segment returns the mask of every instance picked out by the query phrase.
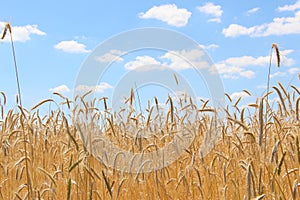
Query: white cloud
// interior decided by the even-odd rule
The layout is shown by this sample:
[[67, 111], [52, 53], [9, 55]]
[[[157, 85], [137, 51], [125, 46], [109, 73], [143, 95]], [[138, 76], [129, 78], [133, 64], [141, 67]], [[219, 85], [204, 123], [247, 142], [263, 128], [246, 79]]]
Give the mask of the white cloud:
[[286, 76], [286, 72], [276, 72], [272, 74], [271, 73], [270, 78], [278, 77], [281, 77]]
[[295, 4], [289, 5], [285, 5], [281, 7], [278, 8], [278, 11], [282, 11], [280, 12], [285, 11], [293, 11], [299, 9], [300, 9], [300, 0], [298, 0]]
[[243, 78], [244, 77], [251, 79], [249, 78], [254, 78], [255, 76], [255, 72], [254, 72], [250, 70], [245, 70], [247, 71], [241, 71], [240, 74]]
[[69, 40], [71, 41], [62, 41], [55, 45], [54, 48], [60, 50], [61, 50], [68, 53], [87, 53], [91, 52], [91, 50], [87, 50], [86, 47], [86, 45], [79, 43], [78, 42], [74, 40]]
[[168, 68], [169, 67], [176, 70], [181, 70], [195, 68], [193, 67], [200, 69], [207, 68], [210, 66], [203, 58], [203, 56], [206, 54], [200, 49], [193, 49], [191, 50], [171, 51], [168, 52], [161, 56], [162, 59], [166, 59], [171, 62], [168, 64]]
[[70, 89], [67, 87], [69, 86], [67, 86], [63, 84], [63, 85], [58, 86], [50, 89], [49, 91], [52, 92], [63, 93], [70, 92]]
[[221, 17], [223, 12], [221, 7], [222, 6], [218, 5], [213, 4], [215, 3], [210, 2], [206, 3], [204, 6], [200, 6], [196, 8], [201, 12], [206, 14], [209, 15], [213, 16], [214, 18], [207, 20], [210, 22], [215, 22], [220, 23], [221, 21]]
[[98, 93], [102, 93], [107, 89], [109, 89], [113, 87], [109, 84], [105, 82], [101, 82], [99, 85], [93, 86], [85, 85], [81, 85], [77, 86], [75, 90], [78, 92], [87, 92], [92, 91]]
[[[219, 73], [223, 75], [224, 78], [236, 79], [240, 77], [244, 77], [250, 79], [255, 77], [255, 72], [247, 69], [249, 67], [262, 66], [268, 66], [270, 61], [270, 57], [268, 56], [261, 56], [257, 57], [247, 56], [242, 56], [240, 57], [231, 57], [216, 64], [216, 67]], [[281, 65], [283, 66], [287, 66], [287, 67], [291, 66], [296, 62], [291, 58], [286, 57], [294, 50], [282, 50], [284, 51], [280, 51], [281, 61]], [[277, 63], [276, 56], [272, 56], [272, 63]]]
[[186, 61], [181, 57], [178, 55], [180, 55], [179, 52], [171, 51], [168, 52], [162, 56], [161, 57], [162, 59], [166, 59], [171, 62], [167, 65], [171, 68], [175, 70], [181, 70], [188, 69], [192, 68], [192, 65]]
[[165, 67], [162, 63], [158, 61], [154, 58], [150, 56], [137, 56], [134, 61], [130, 61], [128, 62], [124, 65], [125, 69], [129, 70], [146, 71], [150, 70], [155, 68], [156, 69]]
[[211, 15], [217, 17], [221, 17], [223, 12], [220, 5], [215, 5], [214, 3], [210, 2], [207, 3], [203, 6], [201, 6], [197, 7], [198, 10], [203, 13]]
[[[289, 56], [287, 55], [293, 52], [293, 50], [282, 50], [281, 52], [280, 50], [280, 55], [281, 65], [289, 67], [290, 66], [294, 65], [295, 63], [294, 59], [286, 57]], [[276, 63], [277, 62], [272, 60], [272, 63]], [[277, 56], [272, 56], [275, 57]], [[275, 55], [275, 52], [274, 53]]]
[[110, 52], [103, 55], [99, 56], [96, 57], [96, 60], [103, 63], [109, 63], [115, 61], [119, 62], [123, 61], [123, 58], [121, 57], [120, 56], [126, 52], [123, 52], [119, 50], [110, 50]]
[[[173, 51], [169, 51], [167, 52], [163, 55], [158, 58], [159, 60], [156, 59], [150, 56], [137, 56], [134, 61], [130, 61], [125, 64], [124, 67], [128, 70], [148, 71], [154, 69], [164, 69], [168, 67], [174, 70], [183, 70], [187, 69], [196, 68], [201, 69], [210, 67], [210, 65], [207, 61], [204, 56], [205, 56], [205, 52], [199, 48], [190, 50]], [[206, 47], [209, 48], [214, 48], [217, 46], [213, 45], [211, 47], [210, 45]]]
[[[253, 66], [266, 66], [268, 65], [270, 61], [270, 57], [268, 56], [261, 56], [257, 57], [247, 56], [243, 56], [239, 57], [232, 57], [228, 58], [222, 62], [227, 64], [228, 65], [240, 67]], [[291, 58], [286, 57], [293, 51], [290, 50], [282, 50], [284, 51], [280, 51], [280, 55], [281, 63], [282, 66], [291, 66], [296, 62]], [[277, 63], [277, 59], [275, 55], [274, 56], [275, 52], [273, 52], [272, 61], [272, 63]]]
[[[213, 73], [217, 72], [225, 78], [234, 79], [242, 78], [240, 77], [251, 79], [255, 77], [255, 67], [265, 67], [269, 66], [270, 59], [269, 55], [256, 57], [251, 56], [231, 57], [228, 58], [215, 64], [215, 68], [211, 68], [211, 64], [206, 61], [205, 57], [205, 53], [202, 49], [216, 48], [218, 46], [213, 44], [211, 45], [199, 45], [200, 48], [189, 50], [173, 51], [169, 51], [157, 58], [155, 58], [148, 56], [138, 56], [132, 61], [127, 62], [124, 67], [128, 70], [133, 70], [146, 71], [154, 69], [164, 69], [166, 66], [174, 70], [184, 70], [196, 68], [199, 69], [209, 69]], [[292, 66], [295, 62], [293, 59], [288, 57], [289, 54], [293, 52], [293, 50], [284, 50], [280, 51], [281, 59], [281, 65], [287, 67]], [[272, 63], [274, 64], [277, 62], [275, 54], [272, 57]]]
[[287, 71], [291, 74], [295, 74], [300, 73], [300, 68], [291, 68]]
[[228, 58], [224, 61], [222, 61], [228, 65], [236, 66], [239, 67], [243, 67], [251, 65], [256, 65], [260, 66], [267, 65], [269, 57], [269, 56], [262, 57], [262, 56], [256, 58], [251, 56], [243, 56], [239, 57], [232, 57]]
[[241, 97], [241, 98], [245, 98], [250, 97], [249, 94], [245, 93], [247, 92], [241, 91], [243, 92], [235, 92], [230, 95], [230, 98], [233, 100], [237, 99]]
[[170, 25], [178, 27], [182, 27], [186, 25], [187, 25], [189, 19], [192, 13], [187, 10], [188, 9], [180, 8], [176, 8], [178, 7], [174, 4], [165, 4], [167, 5], [155, 6], [150, 9], [145, 13], [140, 13], [139, 16], [140, 18], [145, 19], [151, 19], [151, 18], [160, 20]]
[[[269, 64], [270, 60], [270, 56], [261, 56], [257, 57], [247, 56], [243, 56], [239, 57], [232, 57], [228, 58], [224, 61], [223, 62], [229, 65], [232, 65], [240, 67], [251, 66], [265, 66]], [[291, 50], [282, 50], [281, 52], [280, 50], [281, 65], [286, 66], [290, 66], [294, 64], [296, 62], [292, 59], [287, 57], [291, 52], [294, 52]], [[277, 62], [276, 58], [277, 60], [276, 56], [273, 55], [272, 58], [272, 63], [276, 63]], [[272, 53], [275, 54], [275, 52]]]
[[200, 44], [199, 47], [206, 50], [215, 49], [219, 47], [219, 45], [213, 44], [208, 45], [204, 45]]
[[282, 35], [295, 34], [299, 34], [300, 32], [300, 11], [297, 11], [293, 17], [288, 17], [274, 18], [272, 22], [254, 26], [248, 28], [241, 25], [236, 24], [232, 24], [228, 26], [228, 28], [223, 29], [222, 33], [227, 37], [235, 37], [243, 35], [246, 35], [252, 37], [260, 37], [274, 35]]
[[[43, 36], [47, 34], [46, 33], [40, 30], [39, 30], [37, 25], [26, 25], [24, 26], [12, 26], [12, 36], [14, 41], [23, 42], [25, 42], [31, 39], [30, 35], [39, 35]], [[2, 33], [4, 29], [7, 22], [0, 22], [0, 33]], [[10, 37], [7, 32], [7, 34], [3, 41], [8, 42], [10, 41]]]
[[247, 70], [243, 68], [242, 67], [229, 65], [229, 64], [223, 61], [219, 63], [218, 63], [215, 65], [217, 70], [219, 74], [223, 75], [224, 78], [233, 79], [237, 79], [240, 77], [244, 77], [250, 79], [255, 77], [255, 72], [251, 70]]
[[242, 35], [249, 35], [251, 36], [255, 35], [255, 31], [256, 33], [258, 28], [257, 26], [249, 28], [236, 24], [232, 24], [227, 28], [223, 29], [222, 32], [225, 36], [226, 37], [236, 37]]
[[254, 7], [256, 8], [253, 8], [247, 11], [247, 14], [248, 16], [254, 13], [255, 13], [261, 9], [258, 7]]

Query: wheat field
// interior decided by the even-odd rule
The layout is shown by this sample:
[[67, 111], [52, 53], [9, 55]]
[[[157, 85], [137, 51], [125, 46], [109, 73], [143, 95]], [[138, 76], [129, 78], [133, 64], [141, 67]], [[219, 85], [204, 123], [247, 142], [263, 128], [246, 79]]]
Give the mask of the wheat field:
[[[124, 108], [118, 114], [106, 105], [107, 98], [95, 99], [91, 102], [85, 101], [85, 95], [71, 100], [58, 93], [53, 93], [62, 100], [56, 103], [53, 99], [46, 99], [28, 110], [22, 106], [21, 92], [10, 24], [5, 27], [1, 40], [5, 37], [7, 30], [10, 34], [18, 89], [18, 96], [15, 109], [6, 110], [6, 95], [1, 91], [0, 101], [0, 199], [164, 199], [299, 199], [300, 157], [300, 146], [299, 142], [300, 130], [300, 92], [298, 86], [277, 84], [270, 88], [270, 75], [271, 61], [269, 68], [267, 93], [252, 103], [240, 106], [241, 98], [233, 101], [227, 93], [227, 105], [222, 109], [226, 115], [215, 126], [214, 119], [217, 110], [204, 100], [198, 108], [190, 98], [182, 99], [186, 104], [175, 102], [172, 98], [168, 98], [166, 104], [168, 108], [163, 114], [159, 112], [158, 99], [154, 97], [154, 104], [141, 113], [133, 106], [134, 96], [130, 95]], [[171, 142], [180, 130], [186, 130], [194, 136], [192, 144], [183, 151], [178, 159], [168, 165], [145, 173], [143, 162], [134, 173], [107, 166], [91, 153], [91, 146], [95, 138], [85, 138], [82, 132], [98, 130], [114, 144], [125, 150], [136, 153], [153, 152]], [[220, 132], [212, 149], [204, 157], [199, 154], [201, 146], [214, 128]], [[40, 110], [49, 104], [56, 104], [58, 109], [50, 109], [44, 114], [40, 114]], [[143, 131], [155, 133], [149, 137], [144, 138], [132, 133], [143, 133]], [[275, 49], [279, 68], [280, 57], [277, 45], [273, 44], [271, 50]], [[75, 119], [79, 116], [86, 118], [85, 123], [81, 124]], [[271, 102], [268, 96], [272, 93], [279, 100]], [[99, 109], [95, 102], [103, 102], [103, 109]], [[128, 164], [134, 166], [134, 160], [121, 161]], [[81, 106], [75, 104], [77, 98], [81, 102]], [[117, 158], [108, 158], [115, 160], [114, 165], [118, 165]], [[188, 113], [196, 113], [190, 117]], [[249, 95], [248, 90], [243, 91]]]
[[[5, 106], [5, 96], [2, 92], [1, 105], [2, 114], [0, 128], [1, 149], [0, 154], [0, 199], [185, 199], [250, 199], [254, 198], [275, 199], [296, 199], [300, 197], [298, 186], [300, 157], [299, 136], [300, 132], [299, 109], [300, 94], [297, 87], [291, 86], [288, 91], [279, 83], [271, 92], [278, 94], [279, 100], [273, 108], [267, 103], [266, 96], [240, 109], [238, 104], [241, 99], [235, 102], [228, 98], [229, 105], [225, 108], [226, 116], [220, 126], [222, 133], [213, 149], [204, 157], [199, 157], [199, 147], [211, 125], [209, 112], [213, 112], [213, 108], [208, 106], [206, 101], [200, 108], [191, 105], [189, 109], [196, 109], [199, 114], [195, 123], [183, 123], [181, 117], [175, 113], [181, 109], [172, 104], [174, 113], [168, 112], [169, 118], [157, 128], [161, 133], [155, 137], [137, 142], [131, 136], [123, 137], [128, 130], [126, 124], [132, 124], [137, 130], [142, 122], [149, 127], [158, 123], [158, 117], [153, 117], [144, 122], [139, 121], [137, 114], [132, 107], [128, 106], [132, 111], [124, 122], [117, 119], [117, 115], [109, 112], [109, 107], [104, 114], [97, 110], [93, 115], [101, 115], [101, 119], [108, 122], [103, 124], [102, 131], [112, 141], [123, 148], [136, 152], [143, 151], [155, 151], [154, 146], [160, 148], [170, 141], [177, 124], [188, 126], [194, 130], [195, 138], [191, 146], [172, 164], [164, 168], [148, 173], [127, 173], [105, 166], [97, 159], [89, 154], [82, 142], [78, 128], [74, 126], [66, 114], [59, 109], [53, 111], [41, 117], [38, 109], [54, 100], [48, 99], [27, 110], [19, 106], [17, 110], [9, 110], [5, 115], [3, 111]], [[71, 101], [61, 95], [63, 99], [61, 104], [74, 114], [78, 108], [73, 108]], [[93, 105], [86, 103], [86, 108], [82, 108], [80, 112], [87, 113]], [[149, 110], [146, 117], [151, 114]]]

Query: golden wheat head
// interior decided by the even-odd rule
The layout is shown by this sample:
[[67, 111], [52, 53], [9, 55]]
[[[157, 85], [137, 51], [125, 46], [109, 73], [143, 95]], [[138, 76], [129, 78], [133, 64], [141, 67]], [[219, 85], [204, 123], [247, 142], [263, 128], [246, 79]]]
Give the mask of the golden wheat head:
[[281, 62], [280, 58], [280, 54], [278, 46], [276, 43], [273, 43], [272, 45], [272, 49], [275, 49], [276, 53], [277, 61], [277, 66], [280, 67], [280, 62]]

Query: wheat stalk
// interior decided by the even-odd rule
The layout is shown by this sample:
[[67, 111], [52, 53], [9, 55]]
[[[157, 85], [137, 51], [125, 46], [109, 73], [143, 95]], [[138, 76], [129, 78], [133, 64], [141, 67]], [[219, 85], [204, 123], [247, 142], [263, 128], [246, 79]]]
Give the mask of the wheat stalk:
[[280, 67], [280, 56], [279, 49], [277, 44], [273, 43], [272, 46], [270, 56], [269, 66], [268, 71], [267, 86], [267, 103], [268, 101], [268, 97], [270, 85], [271, 68], [272, 62], [272, 58], [273, 50], [274, 48], [276, 52], [277, 62], [277, 66]]
[[[263, 101], [263, 97], [260, 101], [259, 105], [259, 109], [258, 113], [259, 121], [258, 119], [259, 123], [259, 138], [258, 136], [259, 142], [259, 146], [262, 147], [262, 143], [264, 132], [264, 127], [263, 112], [264, 108]], [[266, 134], [265, 137], [266, 139]]]
[[14, 62], [15, 73], [17, 85], [18, 91], [18, 96], [20, 104], [21, 108], [22, 107], [21, 92], [21, 90], [19, 80], [18, 70], [17, 66], [15, 50], [14, 45], [12, 34], [12, 29], [10, 23], [6, 23], [3, 34], [2, 35], [1, 39], [3, 40], [5, 38], [7, 31], [8, 30], [10, 34], [10, 38], [12, 49], [13, 58]]

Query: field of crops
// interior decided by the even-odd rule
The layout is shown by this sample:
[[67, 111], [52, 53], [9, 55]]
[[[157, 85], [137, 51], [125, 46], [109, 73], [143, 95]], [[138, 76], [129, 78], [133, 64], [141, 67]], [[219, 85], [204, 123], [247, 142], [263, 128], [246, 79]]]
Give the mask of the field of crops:
[[[5, 96], [2, 92], [1, 105], [2, 111], [0, 129], [1, 150], [0, 155], [0, 199], [7, 199], [53, 199], [250, 199], [256, 197], [267, 199], [296, 199], [300, 197], [298, 186], [300, 157], [299, 136], [300, 132], [299, 113], [299, 91], [297, 87], [291, 85], [287, 90], [280, 84], [273, 87], [274, 92], [280, 99], [271, 109], [265, 97], [243, 108], [239, 108], [239, 101], [233, 102], [228, 98], [229, 105], [225, 110], [226, 116], [220, 125], [221, 134], [211, 152], [202, 158], [199, 155], [199, 148], [204, 140], [204, 135], [210, 131], [213, 108], [207, 106], [207, 101], [198, 109], [190, 101], [190, 109], [196, 109], [198, 114], [194, 123], [183, 123], [181, 117], [175, 114], [182, 108], [172, 104], [164, 122], [159, 121], [159, 117], [148, 117], [152, 112], [145, 113], [146, 122], [139, 121], [138, 113], [131, 106], [129, 101], [128, 108], [133, 111], [128, 113], [127, 120], [119, 121], [117, 113], [109, 113], [109, 107], [105, 112], [101, 112], [94, 108], [95, 117], [108, 122], [102, 124], [101, 131], [113, 142], [123, 148], [134, 152], [153, 151], [171, 141], [179, 126], [185, 126], [194, 131], [195, 138], [191, 146], [172, 164], [164, 168], [148, 173], [126, 173], [106, 166], [89, 154], [80, 137], [81, 133], [72, 121], [72, 119], [59, 109], [52, 111], [44, 116], [39, 116], [39, 108], [53, 102], [49, 99], [42, 102], [30, 110], [21, 107], [3, 113], [5, 106]], [[159, 125], [151, 131], [158, 131], [156, 137], [136, 140], [134, 137], [126, 136], [126, 132], [135, 130], [128, 127], [138, 129], [143, 122], [145, 129]], [[75, 115], [77, 108], [73, 108], [71, 101], [63, 97], [61, 104], [68, 110]], [[93, 105], [86, 103], [86, 107], [81, 109], [81, 113], [89, 113]]]
[[[300, 199], [299, 181], [300, 175], [300, 146], [299, 142], [300, 130], [300, 92], [298, 86], [277, 84], [270, 88], [268, 83], [267, 93], [254, 102], [241, 106], [242, 97], [232, 100], [229, 94], [225, 94], [227, 105], [222, 110], [226, 115], [216, 121], [217, 109], [211, 106], [209, 101], [202, 100], [200, 106], [196, 106], [190, 97], [176, 101], [170, 97], [166, 100], [166, 109], [162, 111], [156, 97], [146, 110], [142, 112], [133, 105], [136, 99], [132, 93], [127, 100], [125, 107], [118, 112], [114, 112], [107, 104], [107, 98], [95, 99], [91, 102], [84, 100], [88, 93], [72, 100], [58, 93], [53, 94], [61, 100], [57, 102], [49, 98], [28, 109], [22, 107], [20, 86], [18, 78], [16, 61], [15, 66], [18, 89], [18, 96], [15, 109], [7, 110], [6, 95], [1, 91], [0, 96], [0, 199], [196, 199]], [[112, 154], [109, 148], [105, 150], [105, 141], [98, 146], [92, 146], [104, 138], [122, 149], [142, 156], [165, 147], [175, 139], [183, 130], [194, 138], [192, 143], [182, 150], [179, 157], [167, 165], [146, 170], [150, 165], [147, 159], [140, 163], [133, 159], [121, 159], [123, 153]], [[201, 144], [212, 148], [202, 156]], [[278, 47], [274, 44], [271, 49], [275, 49], [279, 67], [280, 59]], [[56, 109], [50, 109], [46, 112], [41, 113], [49, 104], [57, 105]], [[173, 152], [167, 152], [163, 160], [172, 160]], [[9, 24], [5, 27], [2, 39], [11, 29]], [[275, 101], [269, 99], [270, 93], [277, 96]], [[215, 139], [213, 144], [207, 144], [213, 136]], [[15, 60], [13, 41], [11, 37], [13, 55]], [[106, 161], [111, 165], [106, 165], [99, 160]], [[244, 90], [247, 95], [251, 96], [250, 91]], [[99, 151], [103, 157], [97, 157]], [[146, 138], [142, 136], [150, 133]], [[92, 135], [88, 133], [100, 133]], [[218, 134], [213, 134], [215, 130]]]

